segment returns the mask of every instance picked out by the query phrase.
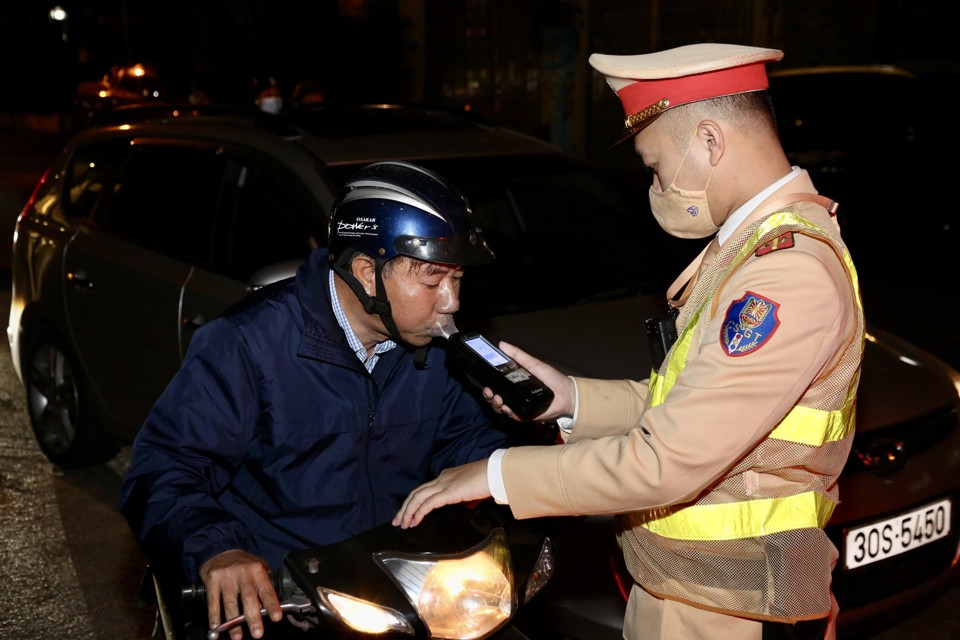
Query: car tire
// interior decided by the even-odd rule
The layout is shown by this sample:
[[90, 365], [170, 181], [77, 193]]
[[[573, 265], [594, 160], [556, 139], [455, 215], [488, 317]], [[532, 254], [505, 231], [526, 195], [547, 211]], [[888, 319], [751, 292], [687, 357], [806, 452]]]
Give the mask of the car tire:
[[90, 391], [75, 358], [60, 339], [51, 332], [44, 330], [36, 333], [28, 340], [23, 360], [23, 373], [28, 413], [34, 434], [41, 449], [50, 461], [64, 468], [91, 466], [108, 461], [118, 453], [120, 447], [100, 427], [89, 409]]

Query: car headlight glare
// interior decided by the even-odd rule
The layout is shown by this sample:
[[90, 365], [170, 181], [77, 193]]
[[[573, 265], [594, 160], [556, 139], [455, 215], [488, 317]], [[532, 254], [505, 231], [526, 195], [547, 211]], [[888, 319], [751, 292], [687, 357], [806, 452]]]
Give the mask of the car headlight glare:
[[401, 589], [427, 627], [432, 637], [453, 640], [469, 640], [484, 636], [498, 627], [511, 617], [516, 607], [516, 596], [513, 586], [513, 576], [506, 537], [502, 529], [497, 528], [479, 545], [461, 554], [428, 557], [395, 553], [381, 553], [374, 556]]

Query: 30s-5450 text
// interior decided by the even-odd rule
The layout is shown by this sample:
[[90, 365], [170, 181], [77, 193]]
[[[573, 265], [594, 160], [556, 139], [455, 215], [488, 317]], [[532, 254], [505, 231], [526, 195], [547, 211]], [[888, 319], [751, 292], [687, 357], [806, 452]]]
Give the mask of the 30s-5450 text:
[[949, 499], [944, 499], [882, 521], [876, 522], [848, 531], [845, 536], [845, 568], [852, 569], [891, 557], [930, 543], [948, 535], [951, 527], [951, 503]]

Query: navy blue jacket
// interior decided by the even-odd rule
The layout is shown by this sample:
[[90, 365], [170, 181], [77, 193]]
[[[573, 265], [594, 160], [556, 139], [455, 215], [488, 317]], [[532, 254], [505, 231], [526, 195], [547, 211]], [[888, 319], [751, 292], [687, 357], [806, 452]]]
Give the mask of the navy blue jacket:
[[326, 250], [315, 250], [295, 278], [270, 286], [252, 300], [197, 330], [181, 368], [151, 410], [133, 446], [131, 465], [121, 487], [120, 507], [140, 545], [154, 563], [182, 563], [185, 578], [196, 579], [200, 564], [222, 551], [240, 547], [264, 558], [275, 571], [286, 553], [306, 547], [336, 542], [390, 521], [410, 491], [448, 467], [483, 458], [508, 442], [503, 430], [492, 425], [479, 397], [449, 374], [443, 348], [429, 348], [424, 370], [415, 367], [413, 353], [400, 346], [382, 355], [371, 375], [351, 350], [330, 306]]

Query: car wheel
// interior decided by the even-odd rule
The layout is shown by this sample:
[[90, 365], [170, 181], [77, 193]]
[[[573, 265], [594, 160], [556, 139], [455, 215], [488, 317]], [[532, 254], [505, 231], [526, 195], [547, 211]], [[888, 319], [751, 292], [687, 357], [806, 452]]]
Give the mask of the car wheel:
[[75, 359], [60, 341], [47, 332], [42, 332], [29, 341], [25, 354], [23, 370], [29, 418], [39, 446], [48, 459], [61, 467], [79, 467], [102, 463], [115, 456], [119, 448], [100, 428], [88, 410], [89, 392]]

